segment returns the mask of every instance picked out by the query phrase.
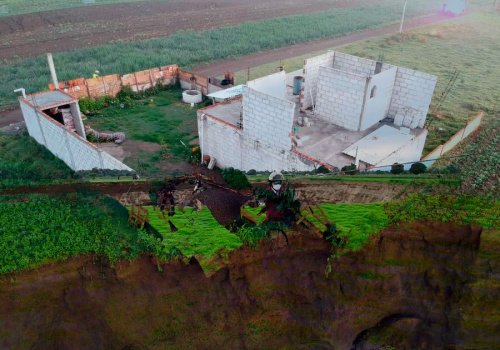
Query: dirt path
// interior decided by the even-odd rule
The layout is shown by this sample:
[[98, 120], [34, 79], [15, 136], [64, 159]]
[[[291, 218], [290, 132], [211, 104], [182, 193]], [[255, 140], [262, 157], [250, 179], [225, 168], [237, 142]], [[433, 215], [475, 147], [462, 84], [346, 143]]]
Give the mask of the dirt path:
[[[229, 70], [238, 71], [287, 58], [298, 56], [313, 52], [372, 38], [384, 35], [397, 33], [399, 29], [399, 23], [376, 28], [352, 33], [339, 37], [313, 41], [277, 49], [260, 52], [235, 59], [223, 60], [208, 64], [195, 67], [192, 71], [209, 76], [217, 76]], [[405, 30], [413, 29], [419, 27], [452, 21], [456, 18], [436, 14], [427, 16], [413, 18], [405, 21]]]
[[374, 4], [380, 0], [341, 0], [337, 1], [325, 0], [215, 0], [211, 1], [201, 0], [171, 0], [169, 1], [151, 1], [135, 3], [93, 6], [0, 18], [0, 59], [35, 56], [49, 52], [61, 52], [84, 47], [90, 47], [118, 40], [140, 40], [168, 35], [180, 30], [202, 30], [249, 21], [266, 19], [290, 15], [324, 11], [336, 8], [350, 7], [369, 2]]

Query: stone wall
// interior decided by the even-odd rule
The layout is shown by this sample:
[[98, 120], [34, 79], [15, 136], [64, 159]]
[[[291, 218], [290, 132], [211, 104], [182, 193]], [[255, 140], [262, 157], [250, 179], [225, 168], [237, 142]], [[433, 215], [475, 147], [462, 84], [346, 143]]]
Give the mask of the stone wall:
[[317, 90], [317, 99], [315, 113], [317, 117], [321, 120], [341, 126], [349, 130], [358, 130], [363, 107], [365, 93], [367, 82], [367, 78], [363, 76], [327, 67], [320, 67]]
[[111, 156], [75, 133], [67, 131], [64, 126], [43, 113], [39, 111], [21, 99], [20, 104], [29, 134], [40, 144], [46, 147], [50, 152], [63, 161], [74, 171], [91, 170], [94, 168], [102, 169], [134, 171], [132, 169]]

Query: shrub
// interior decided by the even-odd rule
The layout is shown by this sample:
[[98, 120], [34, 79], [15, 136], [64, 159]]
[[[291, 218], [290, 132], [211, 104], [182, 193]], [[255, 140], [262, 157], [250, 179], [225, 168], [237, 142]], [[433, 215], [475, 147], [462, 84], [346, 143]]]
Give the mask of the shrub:
[[227, 168], [223, 170], [222, 171], [222, 175], [224, 180], [228, 185], [237, 190], [251, 188], [251, 186], [245, 174], [241, 171], [237, 169], [235, 169], [231, 167], [232, 168]]
[[342, 167], [341, 171], [345, 173], [347, 175], [356, 175], [358, 172], [357, 168], [355, 164], [353, 164], [346, 166]]
[[254, 169], [252, 169], [248, 171], [247, 174], [248, 175], [256, 175], [257, 173], [258, 172]]
[[394, 174], [400, 174], [404, 173], [404, 166], [403, 164], [395, 163], [391, 166], [391, 173]]
[[255, 247], [259, 241], [267, 237], [268, 235], [267, 231], [263, 228], [259, 226], [242, 226], [236, 233], [239, 238], [245, 243], [252, 247]]
[[316, 174], [325, 174], [330, 173], [330, 170], [324, 166], [322, 165], [316, 169]]
[[409, 171], [411, 171], [409, 172], [416, 175], [420, 174], [425, 173], [427, 169], [427, 167], [425, 164], [418, 162], [413, 164], [412, 164]]

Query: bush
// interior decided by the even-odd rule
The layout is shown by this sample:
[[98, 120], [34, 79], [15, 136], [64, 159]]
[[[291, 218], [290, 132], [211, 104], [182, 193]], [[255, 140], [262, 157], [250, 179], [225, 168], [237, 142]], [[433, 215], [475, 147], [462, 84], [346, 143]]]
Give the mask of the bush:
[[347, 175], [356, 175], [358, 172], [357, 168], [355, 164], [353, 164], [346, 166], [342, 167], [341, 171], [345, 173]]
[[259, 226], [246, 226], [246, 225], [237, 230], [236, 234], [241, 240], [243, 242], [251, 247], [255, 247], [259, 241], [269, 236], [268, 235], [267, 231], [263, 228]]
[[322, 165], [316, 169], [316, 174], [325, 174], [330, 173], [330, 170], [324, 166]]
[[404, 173], [404, 166], [403, 164], [395, 163], [391, 166], [391, 173], [394, 174], [400, 174]]
[[242, 171], [235, 169], [231, 167], [232, 168], [227, 168], [223, 170], [222, 171], [222, 175], [225, 182], [231, 187], [237, 190], [251, 188], [251, 186], [246, 176]]
[[254, 169], [252, 169], [248, 171], [247, 174], [248, 175], [252, 175], [250, 176], [257, 175], [257, 171]]
[[412, 164], [409, 171], [411, 171], [409, 172], [416, 175], [420, 174], [425, 173], [427, 169], [427, 167], [425, 164], [418, 162], [413, 164]]

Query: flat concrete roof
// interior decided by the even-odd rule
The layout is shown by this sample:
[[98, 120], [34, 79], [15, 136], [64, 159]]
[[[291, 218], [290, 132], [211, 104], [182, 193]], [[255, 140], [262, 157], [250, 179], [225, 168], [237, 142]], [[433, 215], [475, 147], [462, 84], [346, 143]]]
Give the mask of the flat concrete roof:
[[43, 110], [56, 107], [63, 105], [69, 104], [78, 101], [70, 96], [60, 91], [48, 91], [29, 95], [26, 98], [27, 101], [37, 108]]
[[207, 114], [205, 115], [211, 116], [230, 124], [234, 126], [238, 127], [238, 123], [241, 121], [242, 105], [242, 99], [236, 99], [229, 102], [219, 103], [201, 110], [201, 112]]
[[396, 127], [387, 125], [383, 125], [358, 141], [345, 149], [343, 153], [347, 154], [353, 157], [356, 157], [356, 149], [358, 149], [358, 159], [371, 165], [376, 165], [391, 154], [405, 145], [410, 143], [415, 136], [415, 133], [409, 129]]

